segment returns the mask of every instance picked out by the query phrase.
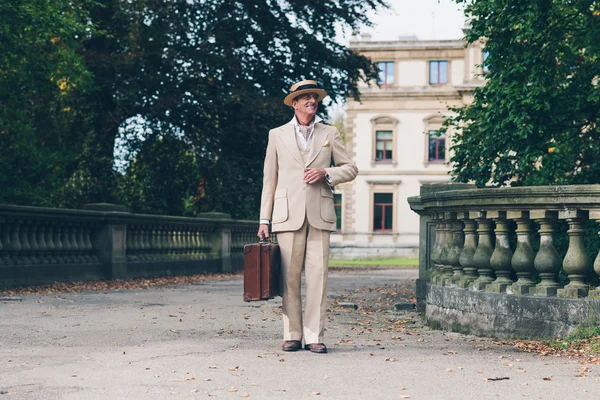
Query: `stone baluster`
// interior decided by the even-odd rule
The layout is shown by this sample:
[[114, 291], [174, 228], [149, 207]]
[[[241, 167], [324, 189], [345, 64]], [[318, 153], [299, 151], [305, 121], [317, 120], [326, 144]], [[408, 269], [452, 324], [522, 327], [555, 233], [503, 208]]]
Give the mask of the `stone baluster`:
[[34, 262], [31, 257], [31, 249], [28, 238], [29, 229], [28, 225], [28, 221], [19, 221], [20, 226], [19, 235], [20, 242], [21, 246], [21, 255], [20, 259], [22, 264], [33, 264]]
[[90, 263], [90, 258], [88, 257], [86, 245], [84, 239], [84, 234], [83, 223], [77, 223], [74, 227], [76, 241], [79, 254], [79, 258], [82, 263]]
[[149, 260], [154, 261], [158, 260], [158, 255], [161, 250], [161, 246], [158, 227], [156, 226], [149, 226], [149, 240], [151, 251]]
[[169, 231], [168, 227], [164, 226], [163, 225], [160, 229], [161, 251], [160, 259], [163, 260], [168, 260], [169, 258]]
[[65, 258], [63, 253], [62, 234], [62, 226], [57, 223], [53, 225], [53, 236], [52, 240], [55, 248], [55, 252], [54, 252], [57, 265], [58, 264], [63, 264], [67, 262]]
[[12, 265], [18, 265], [22, 263], [19, 253], [20, 253], [21, 247], [19, 237], [19, 221], [15, 220], [10, 220], [12, 221], [7, 221], [5, 243], [8, 243], [8, 254], [9, 258], [8, 263]]
[[132, 228], [133, 237], [132, 238], [133, 249], [134, 259], [136, 261], [141, 261], [142, 259], [142, 245], [143, 247], [141, 236], [142, 236], [141, 227], [138, 225], [133, 225]]
[[538, 251], [534, 260], [534, 266], [542, 281], [528, 291], [531, 295], [544, 297], [555, 296], [560, 285], [556, 281], [561, 265], [561, 260], [554, 246], [553, 237], [554, 227], [557, 221], [557, 211], [543, 210], [532, 210], [530, 213], [531, 218], [539, 224], [540, 246]]
[[30, 225], [31, 224], [28, 230], [28, 239], [31, 251], [31, 255], [30, 257], [32, 264], [42, 264], [42, 258], [39, 253], [40, 249], [37, 239], [37, 221], [29, 221]]
[[51, 220], [46, 224], [45, 231], [45, 241], [48, 254], [47, 258], [50, 264], [58, 264], [58, 259], [56, 253], [56, 247], [54, 243], [54, 224]]
[[468, 212], [458, 213], [457, 216], [464, 224], [464, 244], [459, 257], [459, 262], [462, 267], [463, 273], [460, 279], [456, 282], [456, 286], [464, 289], [469, 287], [471, 283], [477, 279], [478, 275], [476, 265], [473, 260], [477, 247], [478, 238], [476, 229], [477, 223], [471, 219]]
[[451, 265], [452, 275], [449, 282], [445, 283], [447, 285], [455, 286], [456, 282], [460, 281], [464, 274], [462, 267], [460, 264], [459, 259], [461, 253], [464, 245], [464, 238], [463, 225], [462, 221], [456, 219], [456, 213], [452, 213], [454, 218], [451, 221], [451, 241], [447, 256], [448, 263]]
[[197, 227], [193, 230], [193, 260], [197, 260], [201, 259], [200, 240], [200, 233]]
[[181, 226], [177, 228], [176, 240], [177, 258], [179, 260], [183, 260], [184, 258], [184, 251], [185, 253], [184, 246], [185, 246], [183, 240], [183, 229]]
[[64, 223], [62, 226], [61, 236], [62, 246], [63, 262], [67, 263], [71, 263], [75, 262], [72, 256], [72, 251], [73, 247], [70, 241], [70, 233], [69, 224]]
[[433, 284], [437, 281], [437, 277], [441, 272], [439, 267], [440, 263], [439, 256], [441, 251], [442, 235], [441, 224], [442, 222], [439, 216], [439, 213], [432, 213], [431, 219], [434, 224], [435, 228], [435, 233], [434, 242], [431, 248], [430, 259], [432, 267], [432, 270], [430, 274], [430, 280]]
[[514, 220], [517, 225], [516, 231], [517, 237], [517, 245], [511, 260], [511, 265], [517, 276], [517, 281], [507, 288], [506, 292], [510, 294], [525, 295], [529, 294], [529, 288], [536, 286], [532, 279], [535, 269], [534, 264], [535, 253], [531, 244], [531, 238], [532, 226], [528, 211], [508, 211], [507, 218]]
[[186, 261], [187, 260], [191, 260], [192, 258], [191, 234], [189, 227], [186, 227], [183, 232], [184, 240], [184, 244], [185, 250], [184, 252]]
[[175, 244], [176, 236], [176, 232], [174, 228], [175, 227], [169, 227], [168, 230], [168, 236], [167, 234], [168, 242], [168, 249], [169, 259], [171, 260], [175, 260], [176, 258], [176, 247], [175, 249], [176, 243]]
[[150, 231], [148, 225], [140, 226], [142, 255], [142, 259], [146, 261], [150, 259], [150, 251], [151, 249], [149, 237]]
[[487, 285], [494, 281], [493, 269], [491, 268], [490, 261], [493, 250], [494, 249], [492, 235], [493, 230], [492, 225], [492, 221], [488, 219], [485, 211], [481, 211], [479, 212], [471, 212], [470, 217], [476, 221], [478, 225], [477, 234], [478, 232], [478, 244], [477, 249], [473, 257], [473, 261], [477, 268], [479, 276], [472, 284], [470, 287], [471, 290], [480, 291], [485, 289]]
[[48, 247], [45, 238], [45, 232], [46, 228], [43, 222], [36, 227], [36, 240], [38, 248], [39, 253], [39, 257], [40, 263], [44, 264], [48, 264], [50, 263]]
[[558, 297], [569, 298], [576, 298], [587, 297], [589, 290], [589, 286], [586, 282], [591, 266], [591, 262], [584, 247], [585, 225], [588, 218], [588, 212], [583, 210], [563, 210], [559, 212], [559, 218], [566, 220], [569, 226], [568, 232], [569, 238], [569, 243], [568, 250], [563, 261], [563, 269], [569, 278], [569, 282], [564, 288], [556, 290]]
[[75, 263], [83, 263], [84, 260], [81, 254], [82, 250], [80, 249], [79, 244], [77, 238], [77, 230], [75, 222], [74, 224], [68, 223], [68, 229], [69, 241], [71, 248], [71, 257]]
[[[589, 213], [589, 219], [595, 220], [597, 224], [600, 224], [600, 210], [590, 210]], [[595, 259], [593, 266], [594, 271], [596, 275], [600, 277], [600, 250]], [[600, 286], [597, 287], [589, 293], [589, 297], [596, 299], [600, 299]], [[600, 230], [598, 234], [600, 237]]]
[[510, 231], [509, 226], [511, 221], [507, 220], [507, 216], [505, 211], [490, 211], [486, 216], [494, 221], [496, 226], [495, 231], [495, 245], [494, 250], [490, 259], [490, 267], [495, 271], [496, 279], [491, 284], [486, 287], [486, 291], [498, 293], [504, 293], [507, 287], [513, 284], [513, 280], [511, 279], [512, 267], [511, 262], [513, 253], [510, 247], [509, 238]]
[[94, 252], [94, 247], [91, 240], [93, 226], [87, 225], [87, 224], [83, 226], [84, 232], [84, 240], [86, 251], [89, 257], [90, 262], [92, 263], [96, 263], [98, 262], [98, 258], [95, 251]]

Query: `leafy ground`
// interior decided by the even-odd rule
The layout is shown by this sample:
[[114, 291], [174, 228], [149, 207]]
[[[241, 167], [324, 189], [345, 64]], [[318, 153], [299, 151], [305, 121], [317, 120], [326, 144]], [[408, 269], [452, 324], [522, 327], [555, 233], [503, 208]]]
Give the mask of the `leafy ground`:
[[[16, 288], [0, 290], [0, 300], [18, 299], [18, 296], [63, 293], [78, 293], [92, 291], [110, 291], [141, 290], [159, 287], [190, 285], [198, 284], [212, 280], [223, 280], [241, 276], [241, 272], [236, 274], [203, 274], [186, 276], [129, 279], [86, 281], [57, 283], [46, 285]], [[342, 296], [331, 296], [332, 307], [339, 309], [351, 306], [356, 308], [362, 314], [376, 317], [379, 315], [386, 320], [380, 321], [385, 325], [393, 325], [393, 329], [410, 329], [409, 334], [428, 328], [424, 326], [421, 318], [409, 317], [403, 320], [387, 320], [385, 316], [386, 311], [394, 310], [396, 303], [416, 303], [414, 287], [413, 283], [389, 283], [374, 289], [370, 288], [349, 290]], [[549, 357], [564, 357], [576, 360], [584, 364], [600, 364], [600, 326], [594, 321], [579, 327], [572, 335], [561, 339], [553, 340], [507, 340], [487, 339], [490, 343], [515, 347], [522, 351]], [[372, 260], [372, 267], [383, 266], [377, 262], [391, 260]], [[346, 260], [345, 266], [351, 267]], [[373, 329], [369, 326], [364, 329]]]

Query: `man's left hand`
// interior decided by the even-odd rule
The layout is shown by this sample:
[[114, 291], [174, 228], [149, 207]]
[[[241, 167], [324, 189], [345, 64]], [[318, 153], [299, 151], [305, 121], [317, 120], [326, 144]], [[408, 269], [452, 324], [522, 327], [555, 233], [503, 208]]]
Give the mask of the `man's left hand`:
[[325, 178], [326, 173], [325, 169], [319, 168], [306, 168], [304, 171], [304, 182], [309, 184], [313, 184], [317, 182], [323, 181]]

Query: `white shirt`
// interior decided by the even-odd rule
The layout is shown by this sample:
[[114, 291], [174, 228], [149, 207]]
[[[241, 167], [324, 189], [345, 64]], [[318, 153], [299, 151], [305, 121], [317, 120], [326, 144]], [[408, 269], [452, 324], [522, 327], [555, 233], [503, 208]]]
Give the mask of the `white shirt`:
[[306, 139], [301, 132], [299, 127], [300, 125], [297, 120], [295, 114], [291, 121], [294, 126], [297, 139], [297, 141], [301, 147], [302, 146], [303, 150], [307, 150], [310, 142], [312, 138], [314, 132], [314, 128], [315, 124], [323, 120], [319, 116], [315, 116], [315, 117], [311, 123], [310, 127], [311, 127], [309, 134]]

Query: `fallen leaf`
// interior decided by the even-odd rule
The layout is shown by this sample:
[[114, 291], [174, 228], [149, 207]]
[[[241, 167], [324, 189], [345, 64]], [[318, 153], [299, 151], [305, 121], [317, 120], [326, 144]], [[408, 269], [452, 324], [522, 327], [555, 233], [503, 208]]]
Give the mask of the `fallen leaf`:
[[450, 368], [445, 369], [446, 372], [452, 372], [454, 371]]
[[250, 394], [246, 393], [247, 394], [242, 394], [240, 397], [246, 398], [250, 397]]
[[234, 367], [228, 368], [229, 371], [238, 371], [239, 367], [240, 366], [238, 366]]
[[227, 390], [230, 392], [236, 392], [239, 390], [234, 387], [231, 387]]
[[408, 395], [401, 395], [398, 397], [403, 398], [410, 398], [410, 396]]
[[321, 393], [317, 391], [315, 391], [310, 394], [314, 395], [320, 395]]
[[217, 366], [210, 366], [207, 368], [212, 369], [217, 369]]
[[546, 381], [550, 381], [552, 380], [552, 376], [547, 376], [549, 377], [545, 377], [542, 379]]

